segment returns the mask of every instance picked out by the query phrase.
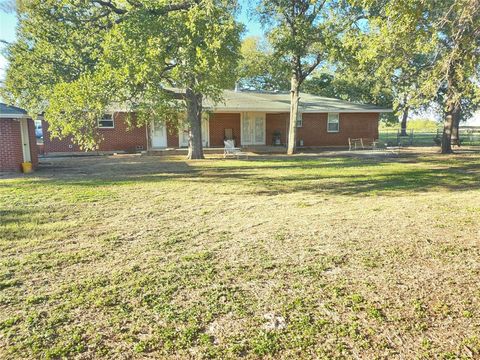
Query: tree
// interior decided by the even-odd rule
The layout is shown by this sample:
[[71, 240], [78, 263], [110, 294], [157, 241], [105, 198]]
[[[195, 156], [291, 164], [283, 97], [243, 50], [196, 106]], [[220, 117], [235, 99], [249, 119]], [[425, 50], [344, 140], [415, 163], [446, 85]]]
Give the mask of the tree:
[[[479, 100], [475, 100], [476, 94], [463, 94], [462, 98], [460, 99], [454, 112], [453, 113], [453, 120], [451, 140], [451, 144], [454, 145], [460, 146], [461, 141], [460, 137], [459, 128], [461, 122], [465, 121], [471, 117], [478, 107]], [[442, 87], [439, 92], [437, 102], [438, 106], [442, 108], [446, 94], [446, 88]]]
[[287, 154], [294, 154], [296, 146], [296, 128], [298, 112], [300, 88], [305, 80], [322, 62], [326, 62], [335, 45], [335, 40], [341, 31], [339, 24], [343, 23], [334, 14], [340, 15], [341, 1], [286, 0], [261, 0], [258, 9], [262, 22], [268, 26], [270, 30], [268, 36], [276, 57], [281, 58], [287, 64], [290, 71], [290, 115]]
[[[410, 112], [421, 108], [423, 103], [413, 103], [411, 100], [418, 86], [418, 77], [423, 68], [428, 65], [434, 47], [430, 45], [423, 46], [421, 53], [413, 53], [406, 58], [411, 46], [415, 46], [416, 35], [414, 31], [407, 32], [402, 29], [403, 23], [398, 24], [391, 20], [392, 24], [387, 21], [387, 11], [382, 1], [365, 2], [359, 1], [356, 8], [360, 18], [362, 19], [360, 24], [349, 29], [347, 34], [342, 38], [341, 49], [338, 53], [339, 66], [335, 68], [335, 77], [340, 79], [340, 83], [347, 80], [349, 88], [354, 89], [353, 96], [356, 92], [363, 97], [349, 100], [364, 101], [387, 107], [393, 108], [393, 113], [388, 116], [388, 122], [398, 122], [398, 117], [401, 117], [401, 134], [406, 136], [407, 120]], [[389, 31], [401, 34], [402, 42], [393, 41], [384, 35]], [[385, 21], [388, 26], [382, 29]], [[390, 29], [393, 25], [395, 30]]]
[[444, 128], [442, 138], [442, 153], [452, 153], [451, 140], [454, 128], [459, 126], [461, 107], [462, 101], [474, 103], [476, 108], [480, 99], [480, 74], [478, 70], [480, 54], [480, 0], [452, 0], [435, 4], [428, 9], [432, 15], [431, 28], [437, 35], [438, 52], [436, 60], [432, 65], [431, 69], [424, 74], [422, 88], [423, 93], [432, 95], [438, 92], [441, 87], [445, 88], [443, 105], [445, 114]]
[[[361, 69], [352, 62], [346, 63], [338, 63], [333, 72], [326, 69], [320, 69], [312, 74], [313, 75], [304, 81], [304, 89], [305, 92], [321, 96], [337, 98], [348, 101], [355, 102], [373, 104], [382, 107], [388, 108], [392, 107], [394, 102], [393, 93], [390, 87], [383, 85], [383, 81], [379, 80], [368, 71]], [[389, 122], [395, 122], [399, 119], [390, 113], [384, 113], [382, 119]]]
[[[86, 149], [94, 148], [100, 139], [96, 128], [96, 121], [112, 103], [120, 104], [129, 111], [138, 113], [139, 124], [147, 124], [151, 121], [182, 121], [182, 114], [186, 113], [190, 129], [189, 138], [189, 158], [203, 158], [201, 135], [202, 98], [207, 97], [219, 102], [223, 87], [233, 85], [238, 56], [240, 27], [232, 17], [233, 7], [225, 0], [187, 0], [174, 3], [162, 1], [133, 0], [127, 1], [105, 0], [79, 1], [35, 0], [23, 3], [19, 10], [18, 40], [7, 48], [7, 57], [10, 63], [3, 93], [9, 99], [33, 113], [43, 112], [53, 131], [53, 135], [62, 136], [71, 135], [77, 143]], [[179, 95], [168, 89], [174, 87], [187, 89]]]
[[288, 90], [289, 86], [288, 77], [289, 77], [288, 64], [284, 63], [281, 59], [275, 56], [271, 47], [267, 40], [254, 36], [249, 36], [242, 41], [241, 48], [241, 52], [242, 58], [239, 64], [239, 69], [238, 73], [239, 79], [237, 85], [241, 88], [253, 90], [264, 90], [268, 91], [283, 90]]
[[435, 101], [441, 101], [444, 114], [444, 128], [442, 138], [442, 153], [452, 153], [451, 140], [453, 128], [461, 108], [460, 104], [465, 101], [478, 106], [479, 96], [479, 78], [480, 30], [478, 26], [480, 22], [480, 0], [433, 0], [425, 1], [403, 0], [370, 0], [361, 3], [382, 10], [369, 17], [369, 45], [365, 54], [382, 59], [380, 62], [385, 69], [392, 69], [392, 60], [406, 64], [419, 56], [425, 58], [422, 67], [417, 76], [416, 85], [408, 99], [408, 103], [414, 106], [427, 105]]

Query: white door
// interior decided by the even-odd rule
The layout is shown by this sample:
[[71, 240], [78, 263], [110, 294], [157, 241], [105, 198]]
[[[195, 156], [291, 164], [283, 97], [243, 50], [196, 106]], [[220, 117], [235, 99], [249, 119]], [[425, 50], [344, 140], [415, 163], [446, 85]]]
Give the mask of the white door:
[[241, 131], [241, 145], [265, 145], [266, 141], [265, 138], [266, 114], [257, 112], [247, 112], [243, 114], [242, 118]]
[[[209, 123], [208, 119], [202, 119], [202, 141], [203, 147], [208, 147], [209, 139]], [[180, 147], [188, 147], [188, 144], [189, 128], [187, 124], [182, 130], [182, 127], [179, 131], [179, 143]]]
[[167, 132], [166, 128], [165, 123], [152, 121], [151, 128], [151, 142], [152, 148], [163, 148], [167, 147]]

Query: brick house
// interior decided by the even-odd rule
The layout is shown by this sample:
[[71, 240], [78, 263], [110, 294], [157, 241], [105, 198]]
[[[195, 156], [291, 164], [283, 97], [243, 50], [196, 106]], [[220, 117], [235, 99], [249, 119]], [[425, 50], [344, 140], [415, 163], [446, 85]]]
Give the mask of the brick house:
[[31, 162], [34, 169], [38, 164], [38, 158], [35, 133], [35, 125], [32, 119], [28, 117], [27, 113], [22, 109], [12, 106], [8, 106], [4, 103], [0, 103], [0, 171], [21, 171], [21, 164], [24, 162]]
[[[133, 152], [145, 150], [147, 149], [148, 136], [147, 131], [145, 126], [138, 127], [135, 123], [135, 117], [133, 117], [131, 127], [126, 120], [127, 113], [123, 111], [116, 111], [106, 115], [98, 121], [98, 131], [102, 139], [98, 146], [98, 152]], [[81, 152], [79, 146], [73, 143], [71, 138], [64, 138], [60, 139], [51, 137], [49, 130], [49, 126], [46, 121], [42, 120], [43, 138], [44, 142], [43, 149], [44, 154], [59, 153], [72, 153]]]
[[[290, 93], [270, 92], [231, 91], [224, 91], [224, 103], [212, 104], [207, 100], [203, 104], [208, 116], [202, 123], [202, 140], [205, 147], [224, 147], [224, 139], [234, 139], [236, 146], [252, 148], [264, 146], [285, 145], [287, 140]], [[371, 105], [360, 104], [302, 93], [300, 97], [300, 119], [297, 125], [297, 139], [299, 147], [348, 147], [348, 138], [363, 138], [378, 139], [378, 124], [380, 113], [391, 112], [391, 110]], [[126, 114], [124, 110], [118, 109], [99, 120], [99, 132], [104, 139], [99, 145], [99, 152], [151, 150], [188, 147], [187, 129], [177, 129], [168, 124], [152, 123], [147, 126], [135, 127], [127, 127], [125, 120]], [[64, 152], [73, 152], [81, 150], [68, 139], [62, 140], [49, 139], [48, 124], [44, 125], [45, 153]]]

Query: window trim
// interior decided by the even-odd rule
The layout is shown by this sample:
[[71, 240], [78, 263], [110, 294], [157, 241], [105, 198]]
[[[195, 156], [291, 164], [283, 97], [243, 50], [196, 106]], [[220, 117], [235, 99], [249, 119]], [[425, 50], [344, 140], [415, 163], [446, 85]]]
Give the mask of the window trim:
[[[327, 132], [330, 133], [338, 133], [340, 130], [340, 113], [328, 113], [327, 118]], [[336, 123], [337, 125], [337, 130], [330, 130], [330, 124], [332, 123]], [[331, 117], [331, 115], [336, 115], [337, 119], [336, 122], [332, 122], [330, 121]]]
[[[100, 129], [114, 129], [115, 127], [115, 123], [114, 114], [112, 113], [110, 114], [104, 114], [101, 118], [97, 120], [97, 127]], [[104, 120], [107, 116], [109, 116], [112, 122], [112, 126], [102, 126], [101, 127], [100, 122]]]

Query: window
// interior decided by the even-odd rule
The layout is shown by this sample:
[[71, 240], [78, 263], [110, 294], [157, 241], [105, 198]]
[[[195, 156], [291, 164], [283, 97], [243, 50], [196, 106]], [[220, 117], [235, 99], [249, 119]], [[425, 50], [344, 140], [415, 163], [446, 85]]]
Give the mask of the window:
[[105, 114], [98, 122], [98, 127], [101, 128], [114, 128], [114, 123], [113, 114]]
[[339, 114], [337, 113], [329, 113], [328, 115], [327, 132], [339, 132]]
[[297, 117], [296, 126], [298, 128], [303, 127], [303, 118], [302, 113], [299, 113]]

